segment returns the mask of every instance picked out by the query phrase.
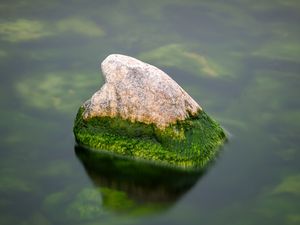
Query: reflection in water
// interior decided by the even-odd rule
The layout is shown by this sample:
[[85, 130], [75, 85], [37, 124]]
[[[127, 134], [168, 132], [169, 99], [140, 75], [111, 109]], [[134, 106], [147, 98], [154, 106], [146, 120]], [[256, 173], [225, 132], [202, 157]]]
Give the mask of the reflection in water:
[[159, 166], [149, 163], [129, 159], [121, 158], [117, 156], [105, 153], [94, 152], [83, 148], [79, 146], [75, 146], [75, 151], [77, 156], [80, 160], [93, 183], [100, 189], [103, 199], [103, 207], [108, 210], [115, 212], [124, 212], [134, 214], [147, 214], [156, 212], [160, 212], [170, 207], [184, 194], [191, 188], [204, 173], [204, 171], [185, 171], [177, 169]]

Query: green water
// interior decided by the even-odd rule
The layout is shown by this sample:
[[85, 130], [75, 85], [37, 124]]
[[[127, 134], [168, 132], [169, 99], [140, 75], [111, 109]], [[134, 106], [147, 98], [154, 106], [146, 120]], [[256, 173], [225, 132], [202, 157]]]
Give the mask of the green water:
[[[76, 224], [154, 224], [232, 224], [300, 224], [300, 138], [300, 106], [299, 102], [300, 72], [300, 2], [296, 0], [270, 0], [262, 1], [238, 0], [219, 1], [199, 0], [171, 0], [149, 1], [137, 0], [39, 1], [35, 0], [19, 1], [12, 0], [0, 2], [0, 134], [0, 225], [17, 224], [23, 225]], [[76, 146], [72, 132], [73, 120], [79, 106], [95, 92], [103, 83], [99, 70], [99, 63], [110, 53], [119, 53], [136, 57], [159, 67], [165, 71], [196, 99], [209, 115], [215, 118], [230, 134], [229, 142], [224, 146], [217, 160], [205, 171], [188, 173], [105, 155], [94, 157]]]

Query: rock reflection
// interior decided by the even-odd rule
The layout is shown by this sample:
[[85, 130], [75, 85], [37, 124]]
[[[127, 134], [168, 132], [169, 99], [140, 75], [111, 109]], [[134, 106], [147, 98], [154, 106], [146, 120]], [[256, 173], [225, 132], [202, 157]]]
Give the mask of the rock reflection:
[[123, 212], [140, 215], [141, 214], [157, 213], [165, 210], [172, 206], [175, 202], [189, 190], [190, 190], [200, 177], [203, 175], [204, 171], [185, 171], [177, 169], [160, 166], [148, 163], [120, 157], [114, 155], [87, 150], [79, 146], [75, 146], [75, 151], [77, 156], [82, 163], [88, 175], [97, 188], [101, 191], [103, 201], [103, 207], [107, 210], [115, 212]]

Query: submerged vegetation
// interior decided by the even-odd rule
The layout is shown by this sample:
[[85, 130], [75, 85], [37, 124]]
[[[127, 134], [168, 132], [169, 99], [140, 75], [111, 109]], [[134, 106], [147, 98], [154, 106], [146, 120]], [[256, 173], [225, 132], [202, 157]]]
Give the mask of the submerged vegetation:
[[67, 18], [61, 20], [55, 21], [51, 23], [38, 20], [19, 19], [15, 21], [4, 22], [0, 22], [0, 32], [2, 40], [14, 43], [21, 42], [33, 41], [47, 37], [53, 37], [69, 33], [93, 38], [94, 37], [101, 37], [105, 35], [105, 33], [102, 28], [95, 23], [93, 21], [81, 18], [82, 19], [72, 18]]
[[74, 72], [70, 72], [60, 71], [45, 74], [35, 77], [27, 77], [23, 79], [16, 83], [15, 89], [19, 94], [21, 98], [27, 104], [39, 110], [54, 110], [57, 112], [66, 113], [70, 113], [76, 109], [76, 105], [80, 104], [89, 89], [95, 87], [94, 80], [101, 80], [100, 76], [96, 74], [88, 79], [85, 73], [91, 73], [87, 72], [80, 72], [82, 73]]
[[195, 73], [201, 76], [216, 77], [220, 75], [219, 68], [204, 56], [201, 55], [195, 52], [190, 51], [185, 47], [179, 44], [170, 44], [141, 54], [140, 57], [142, 60], [150, 62], [157, 66], [170, 67], [174, 67], [191, 73], [191, 74]]
[[51, 32], [50, 32], [45, 29], [45, 26], [43, 22], [33, 20], [19, 19], [19, 20], [12, 22], [0, 23], [0, 29], [1, 39], [6, 41], [13, 42], [20, 42], [24, 41], [35, 40], [51, 35]]

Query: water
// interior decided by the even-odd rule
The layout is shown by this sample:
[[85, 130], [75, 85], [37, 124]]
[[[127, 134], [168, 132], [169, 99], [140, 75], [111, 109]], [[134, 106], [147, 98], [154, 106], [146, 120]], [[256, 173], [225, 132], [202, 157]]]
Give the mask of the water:
[[[179, 1], [174, 0], [146, 1], [78, 1], [1, 1], [0, 6], [0, 100], [1, 104], [0, 115], [0, 224], [42, 225], [57, 224], [213, 224], [300, 224], [300, 185], [299, 154], [300, 112], [299, 104], [300, 66], [300, 2], [295, 0], [270, 0], [255, 2], [249, 0], [209, 1]], [[73, 120], [80, 104], [91, 96], [103, 83], [99, 70], [99, 64], [109, 53], [120, 53], [136, 57], [162, 68], [168, 73], [199, 102], [206, 112], [217, 120], [231, 135], [218, 158], [206, 171], [190, 174], [108, 156], [99, 156], [95, 160], [75, 145], [72, 129]]]

